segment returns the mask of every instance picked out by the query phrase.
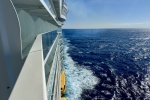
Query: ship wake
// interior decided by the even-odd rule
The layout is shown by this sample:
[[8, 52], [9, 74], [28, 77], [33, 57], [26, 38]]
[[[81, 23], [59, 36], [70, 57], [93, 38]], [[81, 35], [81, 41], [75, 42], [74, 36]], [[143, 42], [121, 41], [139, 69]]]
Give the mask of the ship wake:
[[69, 48], [69, 44], [67, 39], [65, 39], [63, 40], [64, 44], [64, 50], [63, 48], [64, 56], [63, 54], [64, 62], [64, 69], [66, 74], [66, 78], [67, 84], [66, 88], [67, 88], [65, 95], [64, 95], [67, 99], [68, 100], [80, 100], [81, 98], [82, 91], [85, 89], [94, 89], [94, 86], [99, 82], [98, 78], [94, 76], [91, 70], [85, 68], [85, 66], [80, 66], [72, 60], [72, 58], [70, 57], [68, 52], [67, 52]]

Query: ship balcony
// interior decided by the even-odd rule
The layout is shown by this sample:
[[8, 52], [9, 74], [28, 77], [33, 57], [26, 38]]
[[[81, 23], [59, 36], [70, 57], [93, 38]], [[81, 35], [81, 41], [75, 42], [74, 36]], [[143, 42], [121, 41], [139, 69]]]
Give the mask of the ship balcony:
[[64, 2], [63, 1], [61, 12], [59, 20], [61, 21], [65, 21], [66, 19], [66, 18], [68, 11], [67, 4]]
[[55, 19], [57, 15], [52, 1], [50, 0], [44, 0], [44, 4], [45, 3], [52, 14], [52, 15]]
[[52, 0], [12, 0], [12, 2], [15, 7], [16, 8], [20, 9], [16, 11], [18, 11], [23, 10], [30, 14], [30, 15], [35, 16], [51, 23], [55, 25], [60, 26], [63, 24], [58, 22], [59, 21], [58, 18], [59, 16], [57, 14], [56, 9], [54, 5]]
[[13, 89], [9, 98], [9, 100], [60, 100], [61, 95], [60, 92], [60, 85], [57, 83], [60, 83], [60, 76], [62, 64], [62, 53], [60, 53], [60, 51], [59, 38], [61, 34], [59, 32], [55, 31], [50, 31], [52, 32], [48, 32], [41, 34], [39, 34], [36, 38], [30, 51], [27, 57], [19, 76]]

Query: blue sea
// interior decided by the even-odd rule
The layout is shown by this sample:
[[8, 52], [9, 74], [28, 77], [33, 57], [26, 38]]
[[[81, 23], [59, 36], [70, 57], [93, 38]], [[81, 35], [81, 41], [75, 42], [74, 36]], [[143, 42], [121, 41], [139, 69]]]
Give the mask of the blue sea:
[[64, 96], [69, 100], [150, 100], [150, 29], [63, 29], [63, 46], [64, 46], [63, 50], [64, 56], [63, 55], [64, 63], [64, 69], [66, 73], [67, 83], [67, 90]]

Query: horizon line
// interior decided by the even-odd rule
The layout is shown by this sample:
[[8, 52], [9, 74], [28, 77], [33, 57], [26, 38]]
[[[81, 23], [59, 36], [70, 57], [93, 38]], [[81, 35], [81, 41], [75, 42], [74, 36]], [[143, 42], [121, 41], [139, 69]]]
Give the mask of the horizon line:
[[61, 28], [64, 29], [150, 29], [150, 28]]

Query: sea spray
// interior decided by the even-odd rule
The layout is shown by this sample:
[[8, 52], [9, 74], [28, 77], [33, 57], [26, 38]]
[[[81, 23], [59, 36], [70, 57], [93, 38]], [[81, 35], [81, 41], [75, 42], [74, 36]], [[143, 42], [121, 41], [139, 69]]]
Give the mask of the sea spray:
[[79, 66], [78, 64], [74, 62], [67, 52], [69, 48], [69, 44], [67, 39], [63, 39], [64, 44], [64, 48], [63, 50], [64, 54], [63, 59], [64, 57], [64, 69], [66, 73], [67, 87], [66, 86], [67, 90], [66, 91], [65, 96], [67, 99], [68, 100], [80, 100], [81, 98], [82, 91], [85, 89], [93, 89], [96, 84], [98, 84], [98, 78], [93, 75], [92, 71], [87, 69], [83, 66]]

